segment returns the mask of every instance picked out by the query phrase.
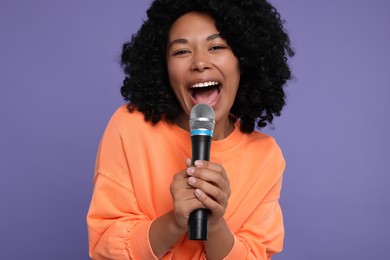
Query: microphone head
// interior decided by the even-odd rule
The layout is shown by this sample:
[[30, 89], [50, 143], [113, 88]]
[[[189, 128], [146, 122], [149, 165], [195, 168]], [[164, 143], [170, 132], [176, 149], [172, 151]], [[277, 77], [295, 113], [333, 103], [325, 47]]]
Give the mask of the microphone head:
[[215, 118], [214, 111], [211, 106], [210, 106], [206, 104], [196, 104], [192, 109], [190, 115], [190, 122], [189, 120], [191, 136], [192, 135], [208, 135], [212, 136], [214, 130], [215, 122]]

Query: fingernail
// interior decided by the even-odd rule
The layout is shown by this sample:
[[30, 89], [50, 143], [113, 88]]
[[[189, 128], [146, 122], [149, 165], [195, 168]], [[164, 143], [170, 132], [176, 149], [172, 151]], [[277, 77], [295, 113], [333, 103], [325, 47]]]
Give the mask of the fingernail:
[[202, 195], [202, 191], [200, 189], [196, 189], [195, 192], [196, 196], [201, 196]]
[[190, 167], [188, 168], [187, 169], [187, 174], [189, 175], [193, 175], [194, 171], [195, 173], [195, 168], [194, 167]]
[[191, 184], [195, 184], [196, 183], [196, 179], [194, 177], [190, 177], [188, 180], [189, 183]]
[[195, 166], [198, 167], [202, 167], [203, 163], [201, 160], [196, 160], [194, 163]]
[[186, 165], [191, 165], [191, 159], [190, 158], [186, 158], [185, 161]]

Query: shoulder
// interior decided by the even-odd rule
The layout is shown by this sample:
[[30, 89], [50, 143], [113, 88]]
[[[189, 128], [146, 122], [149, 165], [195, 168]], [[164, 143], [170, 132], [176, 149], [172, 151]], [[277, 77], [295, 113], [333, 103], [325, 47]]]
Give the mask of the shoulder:
[[281, 149], [275, 138], [269, 135], [259, 132], [255, 131], [247, 135], [246, 144], [245, 144], [247, 148], [252, 154], [256, 154], [256, 156], [261, 158], [266, 161], [271, 162], [278, 164], [282, 166], [286, 163]]
[[135, 124], [136, 123], [145, 122], [144, 117], [142, 113], [135, 109], [133, 110], [135, 111], [130, 112], [127, 106], [127, 104], [120, 106], [113, 114], [109, 122], [109, 124], [120, 126], [121, 125], [123, 126], [129, 123]]
[[106, 132], [112, 132], [117, 133], [121, 135], [123, 134], [127, 135], [131, 132], [141, 132], [146, 130], [152, 128], [153, 124], [151, 122], [147, 122], [144, 118], [144, 115], [136, 109], [130, 112], [126, 104], [119, 107], [113, 114], [110, 119], [106, 128]]
[[247, 135], [247, 141], [248, 145], [252, 145], [262, 149], [269, 150], [280, 150], [280, 148], [274, 137], [271, 136], [261, 132], [255, 131], [249, 134], [245, 134]]
[[113, 172], [113, 165], [126, 161], [127, 153], [134, 148], [139, 139], [150, 137], [150, 131], [155, 127], [150, 123], [145, 121], [142, 113], [137, 110], [131, 112], [127, 109], [127, 105], [122, 105], [113, 113], [106, 127], [100, 142], [97, 160], [98, 169], [104, 169], [108, 172]]

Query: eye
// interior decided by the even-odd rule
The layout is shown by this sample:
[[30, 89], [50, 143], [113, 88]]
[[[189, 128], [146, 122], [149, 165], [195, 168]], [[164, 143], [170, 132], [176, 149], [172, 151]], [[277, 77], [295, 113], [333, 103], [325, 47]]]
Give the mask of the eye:
[[216, 45], [214, 46], [213, 46], [208, 50], [212, 51], [216, 51], [228, 48], [222, 45]]
[[175, 56], [179, 56], [184, 55], [190, 53], [189, 50], [183, 49], [179, 49], [181, 50], [174, 51], [173, 54]]

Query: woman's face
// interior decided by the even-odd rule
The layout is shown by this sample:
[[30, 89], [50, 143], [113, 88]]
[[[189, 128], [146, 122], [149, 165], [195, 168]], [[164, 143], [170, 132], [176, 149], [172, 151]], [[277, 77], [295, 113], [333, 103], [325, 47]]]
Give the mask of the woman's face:
[[214, 109], [216, 123], [222, 124], [227, 121], [232, 106], [238, 89], [240, 78], [240, 72], [238, 60], [227, 43], [219, 34], [212, 17], [202, 13], [192, 12], [184, 15], [177, 19], [171, 28], [168, 39], [167, 56], [167, 62], [169, 81], [174, 92], [184, 111], [181, 119], [187, 124], [189, 115], [192, 108], [195, 104], [202, 103], [208, 104]]

